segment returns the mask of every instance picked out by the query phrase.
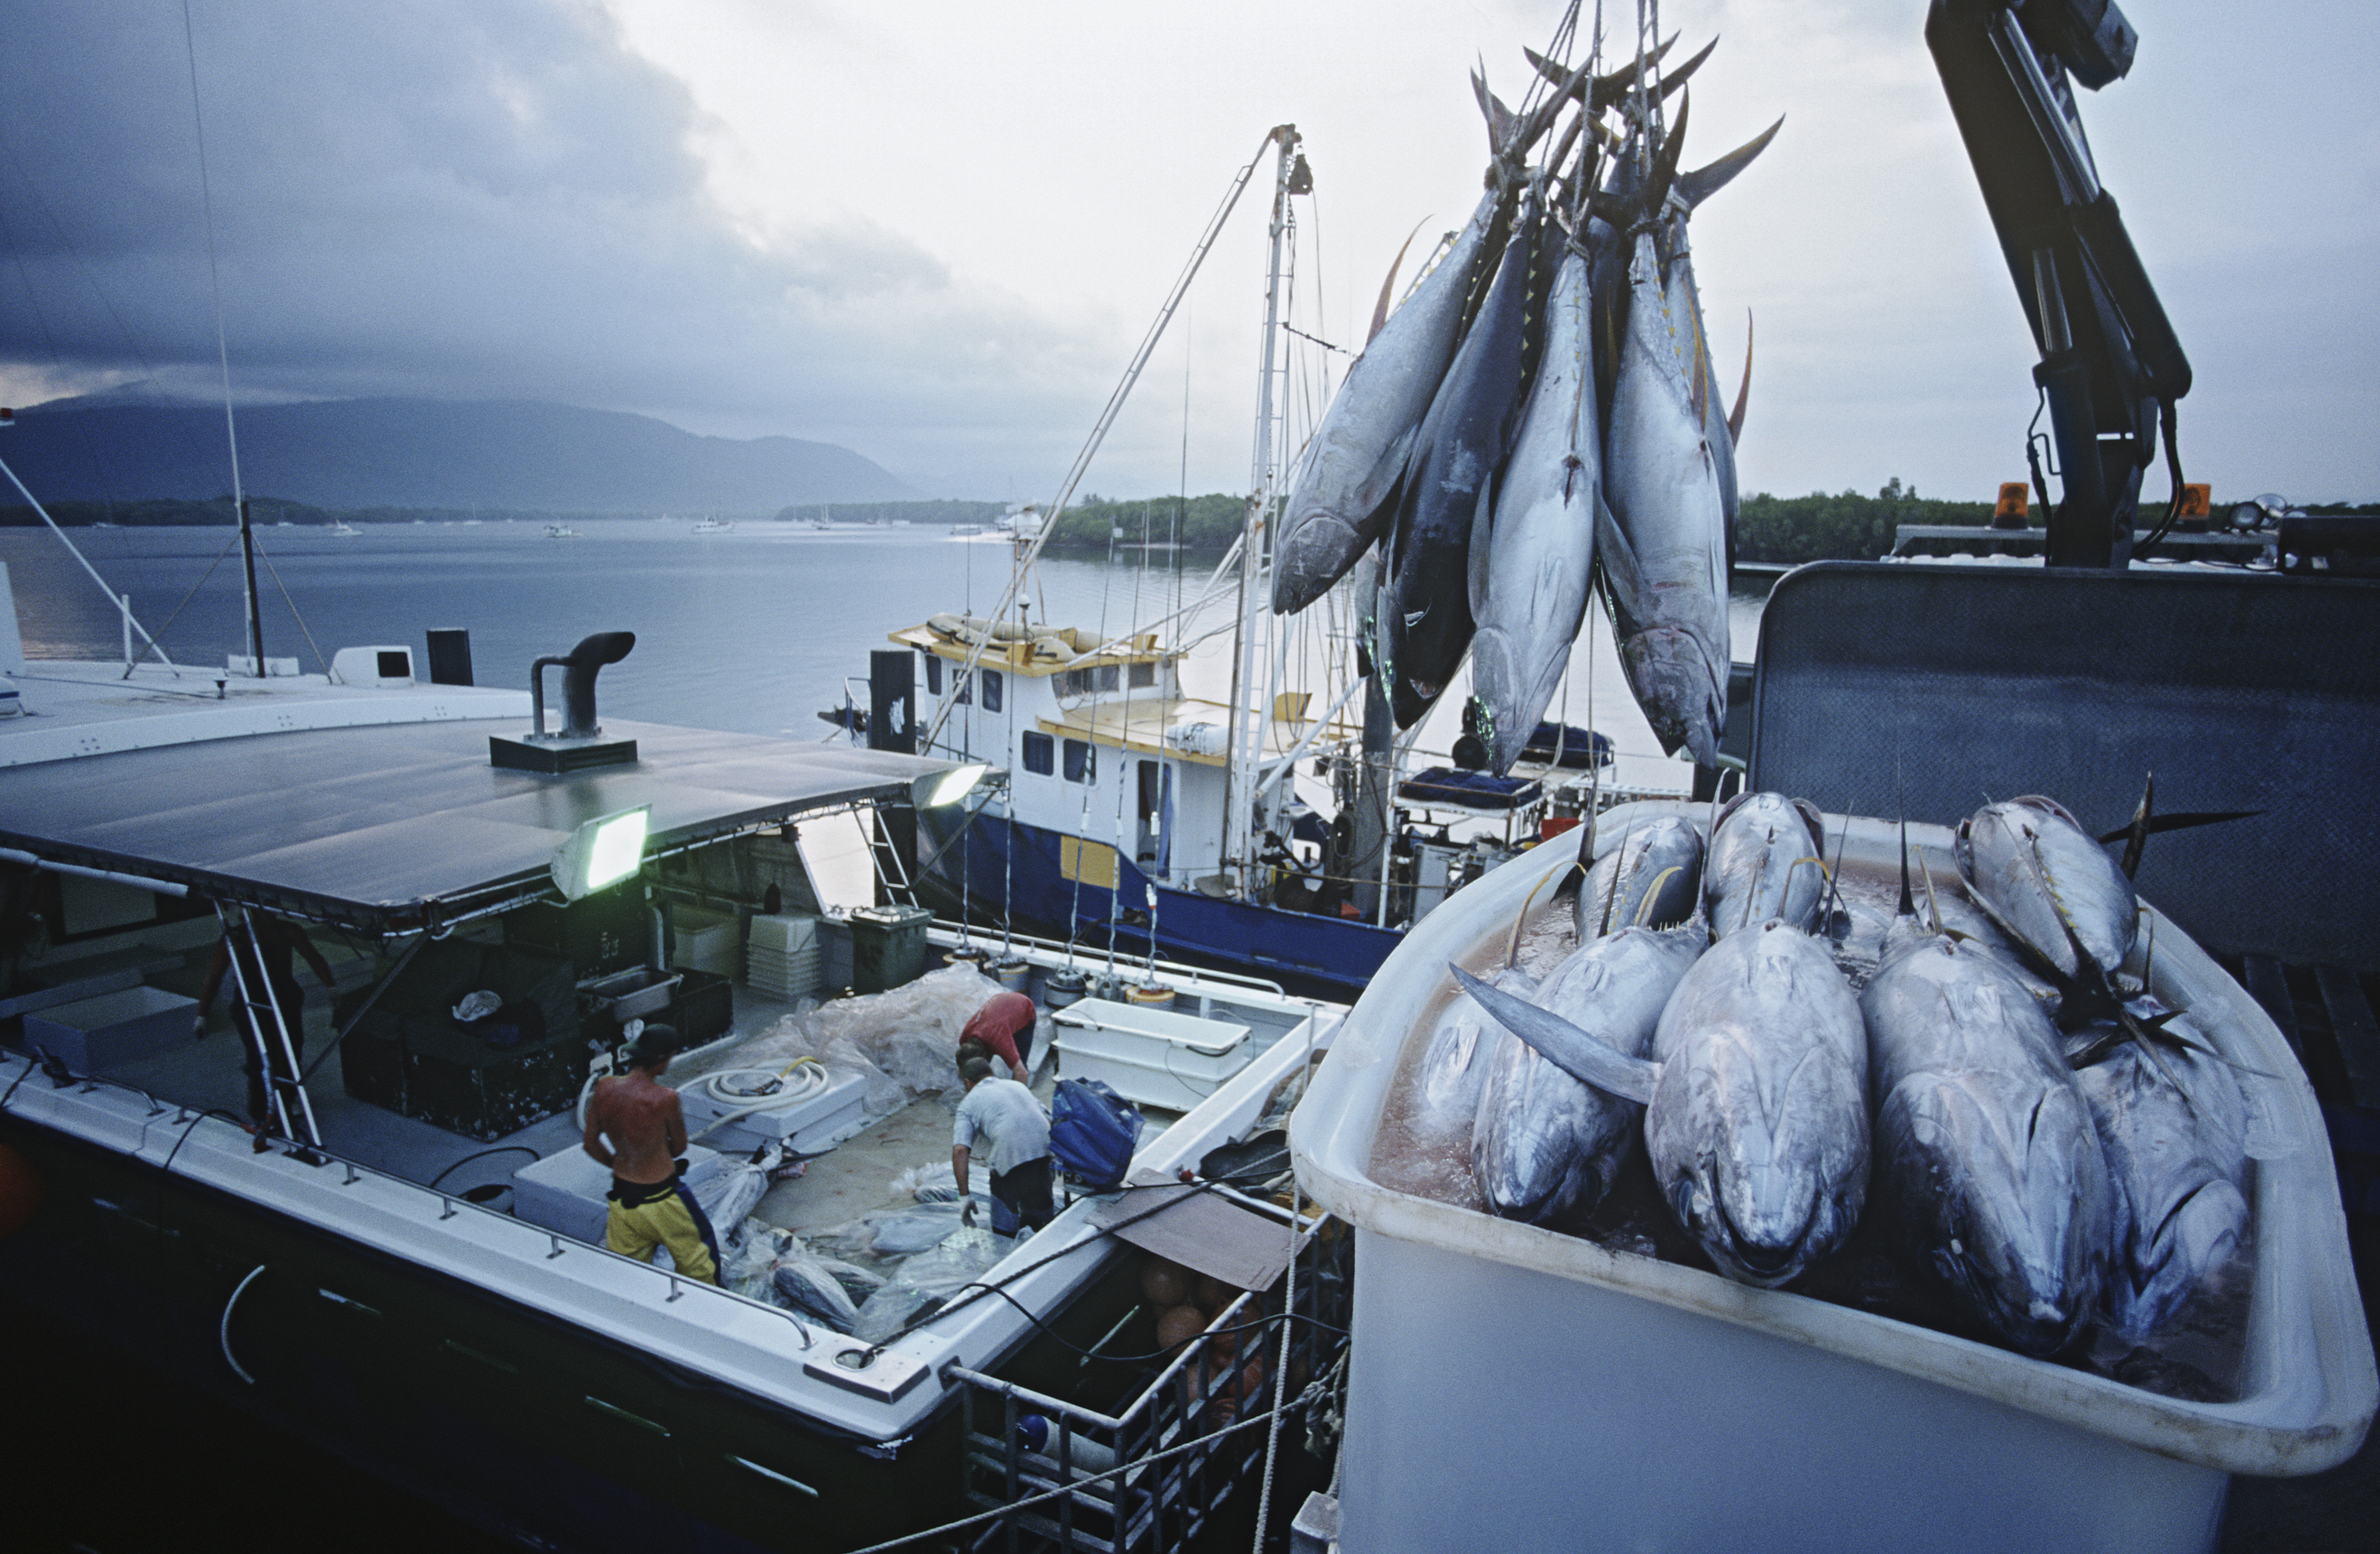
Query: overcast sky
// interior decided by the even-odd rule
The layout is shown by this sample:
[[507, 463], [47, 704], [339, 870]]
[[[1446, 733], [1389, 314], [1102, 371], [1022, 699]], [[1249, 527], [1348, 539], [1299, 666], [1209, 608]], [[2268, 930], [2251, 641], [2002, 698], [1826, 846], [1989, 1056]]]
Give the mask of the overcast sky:
[[[1486, 141], [1464, 75], [1476, 58], [1510, 100], [1525, 90], [1522, 43], [1543, 44], [1560, 14], [1552, 1], [1199, 0], [1196, 5], [692, 0], [189, 0], [231, 371], [243, 395], [533, 397], [654, 414], [699, 432], [805, 437], [849, 445], [932, 495], [1049, 498], [1228, 183], [1276, 122], [1297, 124], [1317, 177], [1296, 276], [1300, 327], [1351, 344], [1405, 233], [1457, 225], [1475, 200]], [[1667, 0], [1663, 25], [1721, 45], [1694, 85], [1689, 164], [1706, 161], [1787, 115], [1767, 155], [1695, 218], [1696, 263], [1722, 376], [1732, 382], [1751, 312], [1759, 344], [1741, 466], [1747, 491], [1871, 490], [1896, 475], [1929, 494], [1977, 497], [2022, 473], [2032, 345], [1922, 38], [1923, 0]], [[2097, 158], [2197, 372], [2180, 419], [2189, 471], [2228, 495], [2275, 489], [2301, 501], [2380, 498], [2374, 277], [2380, 277], [2380, 20], [2346, 0], [2245, 8], [2207, 0], [2125, 0], [2143, 39], [2132, 77], [2082, 102]], [[217, 373], [191, 86], [180, 0], [0, 1], [0, 404], [147, 380], [202, 387]], [[1245, 200], [1088, 484], [1116, 496], [1170, 492], [1184, 477], [1193, 492], [1245, 486], [1262, 285], [1264, 188]]]

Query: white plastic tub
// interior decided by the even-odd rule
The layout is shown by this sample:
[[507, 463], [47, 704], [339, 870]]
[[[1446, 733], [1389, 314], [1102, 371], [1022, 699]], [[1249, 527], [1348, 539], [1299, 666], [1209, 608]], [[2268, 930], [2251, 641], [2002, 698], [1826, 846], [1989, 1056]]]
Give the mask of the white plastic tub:
[[[1755, 1291], [1695, 1269], [1605, 1250], [1594, 1243], [1386, 1188], [1369, 1172], [1378, 1128], [1409, 1041], [1426, 1038], [1451, 991], [1450, 959], [1480, 968], [1502, 955], [1516, 916], [1576, 855], [1560, 844], [1524, 855], [1462, 892], [1412, 930], [1358, 1002], [1291, 1126], [1293, 1158], [1306, 1192], [1356, 1227], [1358, 1268], [1339, 1535], [1349, 1554], [1507, 1548], [2200, 1550], [2214, 1543], [2229, 1474], [2305, 1475], [2351, 1456], [2374, 1412], [2374, 1358], [2354, 1283], [2331, 1159], [2315, 1101], [2280, 1036], [2250, 998], [2168, 921], [2156, 917], [2155, 986], [2240, 1063], [2288, 1077], [2248, 1080], [2278, 1150], [2254, 1176], [2255, 1262], [2240, 1400], [2191, 1403], [1793, 1293]], [[1896, 856], [1892, 826], [1852, 819], [1847, 857], [1879, 868]], [[1911, 828], [1938, 881], [1955, 873], [1945, 829]], [[1640, 805], [1635, 820], [1672, 812], [1701, 819], [1702, 806]], [[1614, 810], [1599, 833], [1616, 844], [1632, 816]], [[1844, 823], [1828, 818], [1829, 857]]]
[[113, 1065], [153, 1055], [191, 1040], [197, 1001], [143, 984], [27, 1013], [24, 1016], [24, 1044], [30, 1050], [54, 1054], [77, 1072], [99, 1072]]
[[1245, 1066], [1253, 1054], [1247, 1026], [1175, 1012], [1099, 999], [1083, 999], [1050, 1014], [1062, 1075], [1100, 1080], [1128, 1100], [1177, 1111], [1189, 1111]]

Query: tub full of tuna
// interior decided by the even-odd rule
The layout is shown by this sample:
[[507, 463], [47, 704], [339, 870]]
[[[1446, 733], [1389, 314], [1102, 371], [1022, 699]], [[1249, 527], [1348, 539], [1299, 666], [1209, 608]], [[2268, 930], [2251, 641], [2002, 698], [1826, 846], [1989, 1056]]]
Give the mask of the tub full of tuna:
[[2319, 1110], [2290, 1050], [2255, 1002], [2131, 885], [2143, 827], [2121, 861], [2051, 798], [1988, 803], [1954, 829], [1827, 815], [1780, 794], [1749, 793], [1723, 806], [1632, 804], [1496, 871], [1416, 929], [1368, 989], [1292, 1129], [1302, 1180], [1358, 1231], [1359, 1280], [1340, 1527], [1353, 1548], [1427, 1548], [1463, 1543], [1463, 1508], [1492, 1490], [1509, 1546], [2204, 1548], [2213, 1544], [2230, 1474], [2308, 1475], [2352, 1456], [2374, 1414], [2375, 1373]]

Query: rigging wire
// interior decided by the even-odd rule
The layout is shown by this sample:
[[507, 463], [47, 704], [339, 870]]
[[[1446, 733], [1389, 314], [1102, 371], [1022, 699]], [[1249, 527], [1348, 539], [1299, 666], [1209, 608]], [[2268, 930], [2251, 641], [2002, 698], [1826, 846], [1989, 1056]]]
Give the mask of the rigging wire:
[[[186, 56], [189, 79], [212, 300], [217, 334], [236, 514], [245, 502], [239, 464], [215, 234], [212, 207], [211, 183], [207, 165], [199, 81], [196, 66], [194, 31], [189, 0], [183, 0], [182, 7], [186, 39]], [[260, 661], [256, 671], [261, 677], [264, 667]]]

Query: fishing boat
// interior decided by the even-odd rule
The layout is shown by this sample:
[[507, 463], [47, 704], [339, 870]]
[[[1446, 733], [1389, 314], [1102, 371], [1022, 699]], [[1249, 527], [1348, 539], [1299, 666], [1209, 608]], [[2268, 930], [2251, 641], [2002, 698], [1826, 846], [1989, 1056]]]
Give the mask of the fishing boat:
[[[628, 634], [598, 634], [507, 691], [424, 678], [402, 644], [341, 650], [325, 675], [251, 679], [169, 662], [154, 644], [126, 663], [21, 662], [9, 629], [1, 665], [34, 713], [0, 722], [0, 865], [13, 936], [0, 1012], [0, 1282], [14, 1300], [311, 1439], [489, 1527], [571, 1548], [852, 1547], [1006, 1506], [1043, 1462], [994, 1423], [1017, 1397], [1130, 1456], [1192, 1442], [1108, 1493], [1115, 1518], [1198, 1517], [1263, 1439], [1193, 1443], [1210, 1388], [1149, 1384], [1198, 1363], [1080, 1363], [1084, 1350], [1154, 1354], [1126, 1187], [1076, 1194], [1042, 1232], [1012, 1242], [957, 1228], [956, 1208], [894, 1196], [894, 1176], [949, 1156], [947, 1100], [892, 1083], [855, 1056], [953, 1023], [1002, 984], [1072, 1003], [1040, 1081], [1090, 1072], [1149, 1100], [1131, 1180], [1173, 1182], [1233, 1140], [1275, 1129], [1342, 1013], [1261, 983], [1165, 964], [1144, 972], [1175, 1004], [1065, 980], [1063, 950], [1012, 941], [993, 984], [956, 928], [930, 926], [898, 884], [917, 856], [890, 844], [877, 906], [827, 911], [801, 838], [863, 818], [880, 838], [915, 837], [922, 816], [979, 802], [980, 767], [596, 717], [596, 674], [634, 646]], [[924, 1244], [962, 1270], [863, 1339], [807, 1310], [614, 1255], [601, 1245], [603, 1171], [582, 1154], [577, 1106], [643, 1021], [669, 1021], [690, 1046], [674, 1065], [689, 1120], [688, 1184], [803, 1165], [719, 1229], [789, 1249], [860, 1216], [929, 1220]], [[331, 980], [292, 1007], [249, 946], [293, 924], [331, 956]], [[193, 1043], [194, 992], [217, 943], [233, 948], [227, 990], [242, 1015], [227, 1036]], [[1318, 1222], [1222, 1184], [1231, 1212], [1287, 1259]], [[237, 1049], [252, 1027], [282, 1056], [261, 1123], [242, 1119]], [[782, 1054], [818, 995], [855, 989], [828, 1016], [847, 1040], [795, 1071]], [[753, 1038], [775, 1035], [769, 1072], [741, 1076]], [[563, 729], [547, 728], [547, 670], [562, 671]], [[971, 1463], [988, 1459], [1007, 1475], [996, 1498]], [[1253, 1295], [1216, 1317], [1229, 1342]]]
[[[1277, 392], [1295, 333], [1285, 328], [1294, 197], [1312, 187], [1295, 130], [1285, 126], [1269, 140], [1274, 172], [1267, 319], [1257, 400], [1257, 458], [1245, 532], [1186, 609], [1106, 637], [1078, 623], [1031, 620], [1032, 575], [1084, 470], [1220, 225], [1265, 158], [1247, 164], [1055, 502], [1009, 515], [1016, 564], [1002, 600], [990, 615], [942, 613], [895, 628], [870, 659], [869, 705], [820, 712], [859, 743], [1000, 766], [1008, 779], [961, 844], [938, 834], [921, 890], [944, 912], [1033, 928], [1061, 940], [1254, 971], [1336, 998], [1361, 989], [1408, 928], [1487, 869], [1631, 791], [1611, 781], [1609, 740], [1581, 728], [1548, 723], [1514, 773], [1489, 775], [1459, 748], [1425, 746], [1423, 729], [1396, 741], [1343, 630], [1324, 649], [1269, 607], [1269, 516], [1279, 514], [1285, 449], [1295, 444]], [[1213, 637], [1227, 657], [1229, 689], [1202, 695], [1184, 683], [1193, 640]]]
[[548, 523], [543, 529], [543, 536], [548, 539], [574, 539], [581, 537], [581, 532], [566, 523]]
[[735, 527], [733, 519], [722, 519], [714, 516], [705, 517], [694, 523], [687, 532], [698, 535], [707, 535], [732, 532]]

